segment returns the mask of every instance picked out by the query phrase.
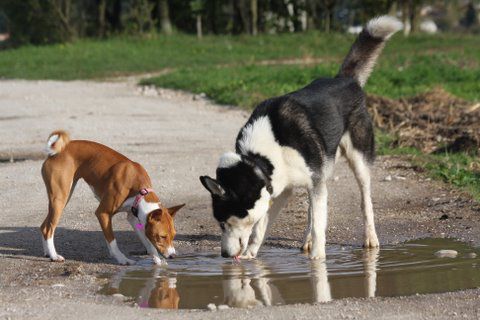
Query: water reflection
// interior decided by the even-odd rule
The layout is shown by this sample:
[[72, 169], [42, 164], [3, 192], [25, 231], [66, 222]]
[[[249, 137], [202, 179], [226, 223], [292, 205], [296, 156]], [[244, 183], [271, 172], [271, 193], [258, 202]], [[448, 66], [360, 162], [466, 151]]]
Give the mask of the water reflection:
[[[106, 294], [120, 293], [132, 298], [142, 307], [164, 308], [203, 309], [209, 304], [222, 305], [244, 308], [302, 303], [324, 303], [338, 298], [353, 297], [396, 296], [420, 293], [443, 292], [470, 288], [480, 287], [480, 259], [473, 255], [477, 250], [463, 243], [448, 239], [423, 239], [393, 247], [378, 249], [343, 248], [336, 246], [329, 248], [327, 261], [312, 261], [295, 250], [277, 249], [263, 250], [260, 259], [238, 263], [232, 263], [214, 254], [196, 254], [172, 260], [167, 269], [149, 266], [138, 266], [125, 268], [111, 278], [110, 282], [102, 291]], [[454, 249], [460, 253], [456, 259], [436, 258], [434, 254], [437, 249]]]

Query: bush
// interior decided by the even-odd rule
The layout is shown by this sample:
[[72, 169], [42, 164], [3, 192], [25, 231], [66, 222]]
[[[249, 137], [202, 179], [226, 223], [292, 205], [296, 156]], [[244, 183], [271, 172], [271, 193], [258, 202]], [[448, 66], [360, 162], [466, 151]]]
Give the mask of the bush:
[[48, 44], [68, 41], [71, 35], [64, 27], [61, 18], [51, 1], [33, 0], [0, 0], [0, 9], [5, 15], [7, 19], [7, 26], [10, 33], [10, 44], [17, 46], [23, 44], [29, 43], [37, 45], [40, 44]]

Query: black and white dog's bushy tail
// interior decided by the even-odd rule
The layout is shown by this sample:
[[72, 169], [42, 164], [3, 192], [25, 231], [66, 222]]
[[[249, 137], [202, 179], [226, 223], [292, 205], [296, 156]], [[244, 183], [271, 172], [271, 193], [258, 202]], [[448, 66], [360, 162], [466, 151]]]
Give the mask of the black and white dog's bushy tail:
[[385, 15], [373, 19], [368, 22], [352, 46], [341, 67], [338, 76], [343, 77], [351, 77], [357, 80], [362, 88], [365, 84], [372, 71], [376, 61], [382, 50], [386, 41], [396, 32], [402, 29], [403, 25], [397, 18]]

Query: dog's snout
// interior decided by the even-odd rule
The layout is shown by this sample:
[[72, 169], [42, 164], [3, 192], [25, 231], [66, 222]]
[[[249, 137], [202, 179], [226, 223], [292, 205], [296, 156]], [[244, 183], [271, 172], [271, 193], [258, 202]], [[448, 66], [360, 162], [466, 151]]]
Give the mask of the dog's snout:
[[229, 258], [230, 256], [228, 252], [223, 250], [221, 252], [221, 256], [224, 258]]
[[176, 257], [176, 256], [175, 252], [174, 254], [170, 254], [168, 258], [171, 259], [172, 259]]

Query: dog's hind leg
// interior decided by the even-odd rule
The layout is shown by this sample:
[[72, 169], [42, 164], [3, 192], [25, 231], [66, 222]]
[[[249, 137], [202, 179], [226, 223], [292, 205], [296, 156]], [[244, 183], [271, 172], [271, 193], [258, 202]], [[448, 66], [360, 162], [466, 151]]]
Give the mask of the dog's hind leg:
[[312, 242], [310, 254], [310, 259], [324, 259], [326, 256], [326, 239], [327, 217], [328, 213], [327, 210], [328, 194], [326, 182], [333, 172], [334, 161], [333, 159], [324, 163], [319, 176], [317, 180], [309, 190], [309, 196], [311, 215], [311, 232]]
[[48, 214], [40, 228], [43, 237], [42, 240], [44, 252], [45, 256], [49, 256], [52, 261], [62, 262], [66, 259], [57, 253], [54, 244], [54, 233], [64, 209], [69, 199], [73, 185], [72, 177], [66, 174], [63, 175], [45, 175], [45, 183], [49, 200]]
[[310, 251], [312, 247], [312, 233], [311, 235], [312, 229], [312, 208], [311, 201], [308, 210], [307, 223], [307, 227], [304, 234], [304, 236], [303, 243], [301, 248], [304, 253], [306, 253]]
[[373, 208], [371, 196], [371, 184], [370, 169], [366, 158], [364, 154], [353, 147], [350, 140], [349, 136], [345, 136], [343, 140], [343, 147], [345, 151], [345, 155], [358, 183], [361, 194], [361, 206], [363, 211], [365, 232], [364, 247], [370, 248], [379, 246], [379, 243], [375, 228]]
[[267, 231], [272, 225], [276, 218], [280, 212], [284, 207], [288, 201], [292, 193], [292, 189], [285, 189], [281, 194], [274, 199], [272, 204], [267, 214], [255, 224], [251, 241], [245, 253], [241, 258], [248, 259], [255, 258], [257, 254], [259, 249], [265, 240]]

